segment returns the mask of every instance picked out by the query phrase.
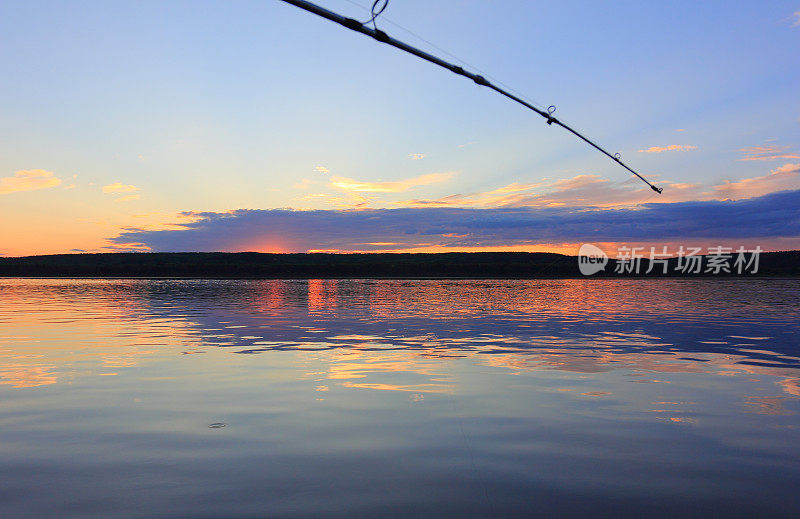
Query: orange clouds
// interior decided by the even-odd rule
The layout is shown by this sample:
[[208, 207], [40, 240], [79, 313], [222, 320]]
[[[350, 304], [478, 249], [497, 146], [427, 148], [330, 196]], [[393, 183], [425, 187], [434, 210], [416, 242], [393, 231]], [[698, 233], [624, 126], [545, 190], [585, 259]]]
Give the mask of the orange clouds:
[[[632, 205], [651, 200], [656, 201], [652, 192], [645, 187], [629, 182], [614, 182], [596, 175], [583, 174], [567, 179], [524, 184], [514, 183], [490, 191], [465, 194], [455, 194], [435, 199], [413, 199], [395, 203], [407, 207], [477, 207], [481, 208], [500, 207], [538, 207], [587, 206], [606, 207]], [[683, 201], [697, 198], [701, 194], [700, 186], [695, 184], [660, 182], [666, 188], [665, 194], [657, 197], [657, 201], [668, 202]]]
[[134, 192], [139, 190], [139, 188], [133, 185], [126, 185], [119, 182], [115, 182], [115, 183], [103, 186], [101, 190], [105, 193], [121, 193]]
[[16, 192], [44, 189], [57, 186], [63, 181], [55, 176], [52, 172], [39, 169], [33, 170], [24, 170], [16, 171], [13, 177], [8, 177], [0, 178], [0, 194], [8, 194]]
[[454, 176], [454, 173], [432, 173], [401, 181], [381, 182], [368, 182], [360, 181], [344, 177], [335, 176], [331, 177], [331, 186], [342, 190], [356, 192], [376, 192], [391, 193], [402, 192], [417, 186], [425, 185], [442, 182], [448, 180]]
[[504, 194], [522, 192], [527, 191], [547, 184], [543, 182], [522, 184], [515, 182], [508, 185], [488, 192], [485, 194]]
[[783, 153], [790, 148], [788, 146], [766, 145], [757, 146], [741, 148], [739, 151], [743, 152], [745, 156], [739, 159], [741, 161], [764, 161], [782, 159], [800, 159], [800, 155], [793, 153]]
[[295, 189], [306, 190], [310, 186], [311, 182], [309, 179], [304, 178], [299, 182], [294, 184], [293, 186]]
[[[113, 194], [132, 193], [140, 190], [135, 185], [123, 184], [119, 182], [115, 182], [115, 183], [103, 186], [102, 191], [108, 194]], [[138, 200], [140, 199], [140, 195], [136, 194], [130, 194], [115, 199], [115, 202], [126, 202]]]
[[737, 198], [758, 196], [772, 192], [793, 189], [800, 189], [800, 164], [794, 164], [788, 163], [763, 176], [744, 179], [736, 182], [725, 181], [724, 183], [713, 188], [716, 193], [723, 195], [727, 198]]
[[129, 195], [125, 196], [115, 199], [115, 202], [126, 202], [138, 200], [140, 199], [140, 195], [136, 194], [132, 194], [134, 195]]
[[413, 199], [400, 201], [393, 204], [405, 207], [468, 207], [481, 208], [504, 207], [561, 207], [585, 206], [602, 207], [631, 206], [646, 202], [679, 202], [695, 200], [717, 200], [750, 198], [778, 191], [800, 189], [800, 164], [788, 163], [765, 175], [733, 181], [725, 181], [721, 184], [709, 186], [700, 184], [663, 181], [657, 183], [665, 188], [663, 195], [655, 195], [648, 189], [630, 179], [623, 182], [615, 182], [597, 175], [582, 174], [571, 178], [526, 184], [514, 183], [490, 191], [461, 194], [453, 194], [434, 199]]
[[683, 151], [697, 149], [697, 146], [689, 145], [670, 145], [662, 147], [656, 146], [641, 150], [638, 150], [638, 152], [645, 153], [659, 153], [667, 151]]

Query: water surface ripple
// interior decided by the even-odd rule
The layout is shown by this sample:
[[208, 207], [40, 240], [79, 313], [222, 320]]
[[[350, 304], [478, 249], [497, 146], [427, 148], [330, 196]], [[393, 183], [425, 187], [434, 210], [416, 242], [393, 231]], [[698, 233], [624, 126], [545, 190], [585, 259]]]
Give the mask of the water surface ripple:
[[800, 513], [800, 417], [800, 280], [312, 280], [57, 280], [5, 279], [0, 281], [0, 509], [2, 517], [517, 517], [649, 516], [797, 517]]

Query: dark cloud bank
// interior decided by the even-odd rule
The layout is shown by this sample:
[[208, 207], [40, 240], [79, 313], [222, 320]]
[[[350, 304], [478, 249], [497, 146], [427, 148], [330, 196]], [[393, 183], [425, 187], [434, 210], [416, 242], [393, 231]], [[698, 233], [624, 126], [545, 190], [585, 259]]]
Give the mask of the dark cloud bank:
[[527, 245], [544, 243], [665, 241], [683, 239], [718, 239], [800, 237], [800, 190], [778, 192], [739, 201], [703, 201], [668, 203], [649, 203], [636, 208], [604, 209], [589, 207], [512, 208], [475, 209], [471, 208], [410, 208], [355, 210], [239, 210], [228, 213], [189, 213], [198, 220], [183, 225], [183, 229], [154, 231], [131, 229], [110, 240], [116, 245], [141, 244], [156, 252], [197, 251], [227, 251], [279, 249], [285, 252], [327, 249], [352, 250], [384, 250], [429, 245], [461, 246]]

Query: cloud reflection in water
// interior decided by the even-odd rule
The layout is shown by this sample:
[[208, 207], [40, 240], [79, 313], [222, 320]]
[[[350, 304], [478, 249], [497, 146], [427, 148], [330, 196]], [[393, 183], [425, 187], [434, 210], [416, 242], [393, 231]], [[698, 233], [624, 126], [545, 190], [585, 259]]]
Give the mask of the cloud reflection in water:
[[587, 509], [615, 515], [684, 516], [712, 508], [721, 515], [775, 515], [794, 508], [800, 400], [800, 358], [796, 344], [800, 299], [797, 280], [718, 280], [382, 281], [0, 280], [0, 431], [0, 469], [14, 475], [10, 515], [18, 516], [36, 506], [37, 516], [60, 515], [66, 495], [70, 503], [90, 503], [96, 509], [117, 509], [131, 488], [143, 510], [174, 510], [178, 516], [225, 516], [267, 510], [274, 516], [387, 516], [388, 506], [401, 516], [584, 516]]

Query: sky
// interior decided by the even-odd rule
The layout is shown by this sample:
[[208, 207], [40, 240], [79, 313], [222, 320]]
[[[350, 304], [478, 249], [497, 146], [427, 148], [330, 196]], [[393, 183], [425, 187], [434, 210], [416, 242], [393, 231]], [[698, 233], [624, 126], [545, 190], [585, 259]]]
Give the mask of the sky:
[[[585, 143], [513, 102], [466, 79], [277, 0], [242, 1], [34, 2], [0, 2], [0, 255], [13, 256], [78, 252], [141, 251], [246, 251], [279, 252], [520, 250], [574, 253], [588, 241], [612, 249], [621, 245], [761, 247], [765, 250], [800, 249], [800, 1], [760, 2], [564, 2], [445, 0], [392, 0], [376, 24], [389, 34], [508, 86], [591, 137], [665, 191], [660, 195]], [[360, 20], [368, 20], [367, 0], [319, 0], [319, 5]]]

